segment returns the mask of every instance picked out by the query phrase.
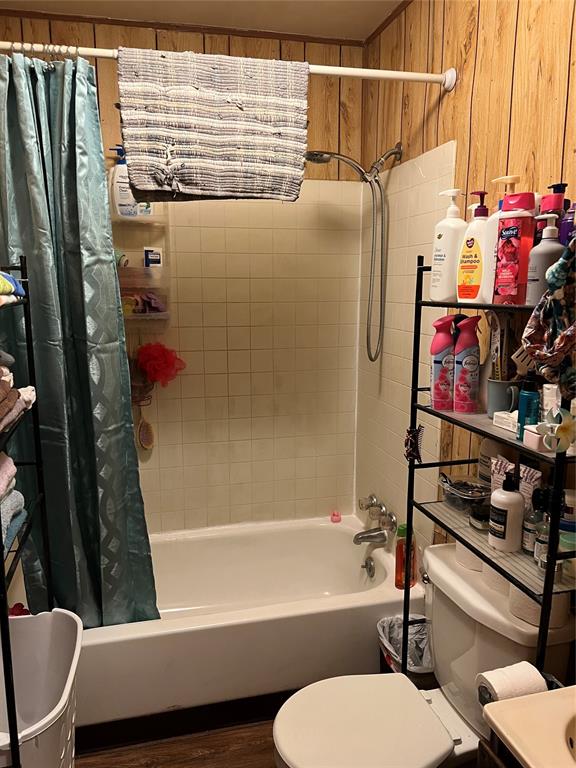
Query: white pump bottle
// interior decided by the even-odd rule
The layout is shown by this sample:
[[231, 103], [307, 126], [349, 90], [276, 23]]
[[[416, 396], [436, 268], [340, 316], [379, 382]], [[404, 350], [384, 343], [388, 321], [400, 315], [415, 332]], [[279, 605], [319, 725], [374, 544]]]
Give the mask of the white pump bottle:
[[536, 306], [548, 288], [546, 280], [546, 272], [562, 255], [565, 249], [558, 239], [557, 214], [550, 213], [536, 216], [536, 220], [546, 221], [546, 225], [542, 233], [542, 238], [539, 244], [531, 249], [529, 256], [527, 285], [526, 304], [530, 306]]
[[446, 217], [438, 222], [435, 229], [433, 247], [430, 296], [431, 301], [444, 302], [455, 302], [457, 297], [456, 276], [456, 267], [463, 235], [467, 227], [467, 223], [460, 216], [460, 210], [456, 202], [457, 197], [462, 194], [460, 189], [450, 189], [439, 192], [439, 196], [450, 197], [451, 201], [446, 213]]

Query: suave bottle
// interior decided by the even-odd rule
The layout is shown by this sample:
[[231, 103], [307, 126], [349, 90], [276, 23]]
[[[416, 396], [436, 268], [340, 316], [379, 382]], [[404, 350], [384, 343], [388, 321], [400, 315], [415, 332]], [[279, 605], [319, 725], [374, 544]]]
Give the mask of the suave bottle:
[[461, 244], [457, 266], [457, 297], [459, 302], [466, 303], [476, 303], [480, 302], [481, 287], [486, 266], [485, 241], [485, 232], [489, 209], [484, 205], [485, 191], [476, 191], [471, 194], [480, 196], [480, 204], [475, 207], [472, 220], [465, 231]]
[[454, 377], [454, 347], [453, 324], [456, 316], [449, 315], [436, 320], [433, 325], [437, 332], [433, 338], [430, 350], [431, 358], [431, 404], [434, 409], [444, 411], [453, 411]]
[[455, 347], [454, 384], [454, 411], [462, 413], [474, 413], [478, 412], [479, 392], [480, 357], [480, 351], [477, 333], [477, 326], [481, 319], [478, 315], [461, 320], [456, 326], [459, 332]]
[[[500, 198], [495, 211], [490, 215], [486, 224], [485, 233], [485, 260], [482, 280], [479, 297], [478, 299], [479, 303], [492, 303], [493, 299], [495, 280], [497, 256], [499, 222], [501, 217], [501, 212], [504, 200]], [[492, 184], [504, 184], [504, 196], [514, 193], [517, 184], [520, 180], [520, 175], [508, 175], [499, 177], [492, 180]]]
[[460, 189], [448, 189], [439, 193], [440, 196], [451, 197], [451, 202], [446, 212], [446, 216], [436, 225], [434, 235], [430, 292], [430, 300], [438, 302], [454, 302], [457, 298], [455, 274], [459, 251], [462, 239], [468, 223], [460, 217], [460, 210], [456, 202], [456, 197], [462, 194]]
[[496, 271], [494, 290], [494, 304], [524, 305], [526, 301], [529, 253], [534, 245], [536, 200], [533, 192], [506, 194], [499, 220]]

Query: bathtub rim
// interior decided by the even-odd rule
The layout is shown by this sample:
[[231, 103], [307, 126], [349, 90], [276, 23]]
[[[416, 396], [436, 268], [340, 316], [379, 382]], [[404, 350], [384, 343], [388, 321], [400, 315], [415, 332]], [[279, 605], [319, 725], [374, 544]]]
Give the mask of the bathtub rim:
[[[402, 596], [402, 592], [394, 587], [394, 555], [386, 548], [364, 545], [366, 555], [371, 555], [386, 568], [387, 576], [383, 582], [363, 591], [344, 593], [322, 597], [312, 597], [245, 607], [240, 606], [235, 610], [227, 610], [186, 616], [183, 609], [176, 612], [180, 616], [163, 615], [160, 619], [94, 628], [84, 631], [83, 647], [88, 647], [104, 645], [113, 642], [131, 642], [159, 636], [167, 636], [225, 626], [249, 623], [347, 610], [390, 602], [397, 602]], [[364, 530], [364, 524], [355, 514], [342, 516], [342, 522], [336, 524], [325, 518], [314, 517], [288, 520], [236, 523], [206, 528], [188, 529], [151, 534], [150, 539], [152, 544], [156, 541], [173, 541], [185, 539], [214, 539], [224, 534], [238, 536], [258, 532], [285, 530], [304, 528], [325, 528], [337, 525], [339, 529], [349, 532], [351, 538], [359, 531]], [[412, 598], [424, 598], [424, 587], [419, 583], [412, 590]]]

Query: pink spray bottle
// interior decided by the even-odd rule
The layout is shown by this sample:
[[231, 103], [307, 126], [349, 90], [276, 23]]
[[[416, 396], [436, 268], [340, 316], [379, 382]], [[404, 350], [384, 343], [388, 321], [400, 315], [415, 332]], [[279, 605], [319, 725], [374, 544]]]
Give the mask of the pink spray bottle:
[[430, 350], [431, 360], [431, 404], [434, 409], [444, 411], [453, 411], [454, 379], [454, 342], [453, 331], [454, 315], [449, 315], [439, 319], [433, 323], [436, 332], [433, 338]]
[[480, 316], [473, 316], [460, 321], [456, 326], [459, 332], [454, 351], [455, 356], [454, 375], [454, 411], [462, 413], [474, 413], [478, 412], [479, 394], [480, 351], [477, 333], [477, 327], [480, 320]]

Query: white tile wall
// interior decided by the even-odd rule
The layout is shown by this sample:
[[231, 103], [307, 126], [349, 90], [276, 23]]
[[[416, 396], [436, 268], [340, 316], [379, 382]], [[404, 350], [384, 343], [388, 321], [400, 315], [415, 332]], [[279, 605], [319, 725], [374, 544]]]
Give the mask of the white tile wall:
[[267, 201], [212, 201], [169, 204], [173, 321], [165, 334], [140, 336], [136, 341], [159, 340], [178, 350], [188, 367], [167, 389], [158, 388], [145, 415], [155, 428], [158, 443], [149, 455], [141, 457], [141, 477], [147, 516], [151, 531], [187, 528], [232, 522], [329, 514], [334, 507], [350, 513], [353, 503], [361, 208], [361, 183], [305, 181], [299, 202], [290, 204]]
[[[363, 230], [359, 338], [358, 412], [356, 465], [356, 484], [358, 495], [365, 496], [372, 492], [381, 497], [401, 520], [405, 520], [407, 467], [404, 457], [404, 440], [409, 421], [410, 386], [416, 262], [418, 254], [424, 255], [429, 265], [435, 224], [444, 216], [446, 201], [438, 196], [439, 191], [453, 186], [455, 158], [455, 142], [450, 142], [413, 160], [403, 163], [386, 175], [389, 206], [389, 232], [384, 349], [381, 359], [376, 363], [370, 363], [365, 352], [365, 321], [367, 309], [371, 219], [370, 196], [366, 187], [363, 196]], [[417, 473], [416, 497], [425, 500], [436, 499], [437, 470], [422, 470]], [[439, 425], [435, 419], [425, 424], [423, 455], [424, 461], [432, 461], [438, 457]], [[422, 351], [421, 359], [426, 361], [432, 333], [432, 323], [443, 311], [426, 311], [423, 317]], [[425, 544], [432, 540], [432, 524], [417, 514], [415, 525]], [[377, 336], [379, 302], [375, 302], [373, 321], [373, 339]], [[421, 366], [421, 383], [427, 382], [429, 375], [428, 364]]]

